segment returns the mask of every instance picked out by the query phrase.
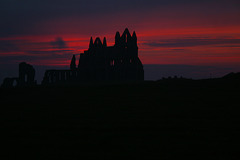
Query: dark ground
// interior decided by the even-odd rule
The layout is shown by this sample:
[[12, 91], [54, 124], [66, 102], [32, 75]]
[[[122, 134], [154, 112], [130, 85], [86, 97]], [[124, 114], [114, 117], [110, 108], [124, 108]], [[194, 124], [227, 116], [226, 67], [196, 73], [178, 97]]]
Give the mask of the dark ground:
[[0, 155], [6, 157], [2, 159], [38, 159], [42, 160], [51, 159], [113, 159], [178, 159], [182, 158], [189, 159], [239, 159], [240, 147], [240, 142], [238, 138], [240, 135], [240, 80], [203, 80], [199, 81], [183, 80], [164, 80], [156, 82], [148, 82], [136, 84], [116, 84], [106, 85], [102, 84], [94, 85], [59, 87], [43, 87], [0, 89], [1, 113], [1, 145], [5, 148]]

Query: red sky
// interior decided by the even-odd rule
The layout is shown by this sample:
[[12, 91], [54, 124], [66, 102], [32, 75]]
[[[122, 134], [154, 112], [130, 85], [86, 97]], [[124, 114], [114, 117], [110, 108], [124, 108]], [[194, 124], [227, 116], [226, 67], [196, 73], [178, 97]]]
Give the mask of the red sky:
[[[130, 31], [136, 30], [138, 38], [139, 54], [140, 58], [144, 64], [177, 64], [200, 65], [223, 64], [236, 64], [240, 62], [240, 27], [232, 26], [226, 26], [228, 27], [202, 28], [195, 28], [191, 27], [187, 28], [155, 28], [149, 29], [141, 28], [137, 30], [130, 27]], [[37, 65], [69, 65], [69, 61], [73, 54], [78, 54], [87, 49], [90, 37], [96, 38], [98, 35], [102, 40], [104, 36], [106, 36], [108, 45], [113, 45], [114, 41], [115, 31], [113, 30], [106, 33], [89, 35], [73, 34], [40, 35], [8, 37], [1, 38], [0, 41], [6, 41], [10, 43], [1, 50], [0, 57], [12, 57], [12, 60], [17, 57], [16, 61], [24, 61], [25, 55], [30, 63]], [[51, 44], [55, 41], [58, 36], [60, 39], [66, 45], [63, 47], [57, 45], [57, 42], [55, 46]], [[3, 63], [8, 63], [8, 61], [4, 61]], [[123, 28], [120, 32], [121, 32], [125, 29]]]
[[1, 66], [18, 63], [24, 61], [34, 65], [59, 66], [69, 66], [69, 62], [73, 54], [78, 54], [84, 50], [88, 49], [89, 40], [91, 36], [101, 38], [106, 37], [108, 45], [113, 45], [115, 33], [118, 31], [123, 32], [127, 26], [131, 32], [136, 31], [138, 38], [139, 56], [143, 64], [170, 64], [193, 65], [201, 65], [205, 66], [214, 65], [240, 65], [240, 2], [236, 0], [195, 0], [197, 1], [184, 0], [180, 1], [176, 0], [147, 0], [130, 0], [132, 1], [123, 0], [109, 1], [111, 0], [95, 1], [77, 1], [73, 0], [63, 1], [45, 1], [37, 2], [33, 1], [25, 2], [20, 2], [16, 0], [12, 0], [6, 2], [0, 1], [0, 11], [1, 15], [5, 15], [0, 22], [0, 62]]

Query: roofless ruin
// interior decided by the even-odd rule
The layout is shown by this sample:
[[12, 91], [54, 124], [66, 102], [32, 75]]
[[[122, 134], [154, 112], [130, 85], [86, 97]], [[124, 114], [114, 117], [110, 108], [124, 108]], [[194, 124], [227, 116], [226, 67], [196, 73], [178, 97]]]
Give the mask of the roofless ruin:
[[76, 59], [74, 54], [70, 65], [70, 70], [48, 70], [46, 71], [43, 79], [42, 84], [59, 84], [80, 82], [99, 81], [140, 81], [144, 80], [144, 73], [143, 66], [138, 56], [137, 36], [135, 32], [131, 35], [127, 27], [121, 36], [119, 32], [116, 33], [115, 40], [115, 44], [112, 46], [107, 46], [107, 42], [104, 36], [103, 42], [97, 37], [94, 42], [91, 36], [88, 50], [87, 50], [80, 54], [79, 62], [76, 66]]
[[[127, 27], [121, 36], [119, 32], [116, 33], [115, 40], [115, 44], [112, 46], [107, 46], [107, 42], [104, 36], [103, 42], [97, 37], [94, 42], [91, 36], [88, 50], [85, 50], [80, 56], [78, 65], [76, 65], [76, 59], [74, 54], [70, 65], [70, 69], [66, 70], [47, 70], [42, 81], [42, 85], [74, 84], [84, 82], [110, 82], [114, 81], [118, 82], [133, 81], [144, 81], [144, 73], [143, 66], [138, 56], [137, 36], [135, 32], [131, 35]], [[19, 77], [9, 78], [5, 78], [3, 82], [2, 87], [26, 86], [32, 86], [36, 85], [35, 76], [35, 69], [29, 64], [23, 62], [19, 64]]]

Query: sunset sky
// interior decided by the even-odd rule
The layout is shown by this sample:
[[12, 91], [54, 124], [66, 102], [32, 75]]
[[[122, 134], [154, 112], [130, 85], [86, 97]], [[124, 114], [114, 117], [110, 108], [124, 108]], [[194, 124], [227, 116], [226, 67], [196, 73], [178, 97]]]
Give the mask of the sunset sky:
[[91, 36], [101, 38], [106, 37], [108, 45], [113, 45], [115, 34], [118, 30], [121, 34], [127, 26], [131, 33], [135, 30], [138, 37], [139, 56], [143, 64], [147, 66], [146, 69], [152, 65], [170, 65], [214, 67], [230, 68], [236, 71], [240, 68], [240, 0], [100, 0], [43, 0], [39, 1], [33, 0], [0, 0], [0, 13], [1, 17], [0, 26], [0, 68], [1, 76], [5, 76], [7, 69], [10, 65], [16, 65], [20, 62], [25, 61], [33, 65], [39, 66], [58, 67], [64, 67], [68, 68], [72, 54], [78, 54], [84, 50], [88, 49], [88, 44]]

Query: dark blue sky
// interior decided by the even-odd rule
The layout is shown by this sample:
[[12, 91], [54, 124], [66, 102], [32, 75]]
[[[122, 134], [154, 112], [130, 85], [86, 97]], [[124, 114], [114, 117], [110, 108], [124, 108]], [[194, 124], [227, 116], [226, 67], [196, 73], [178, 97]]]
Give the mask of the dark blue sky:
[[[122, 32], [127, 26], [131, 32], [136, 31], [138, 37], [139, 53], [140, 58], [144, 64], [196, 66], [208, 66], [232, 68], [236, 71], [240, 62], [240, 0], [142, 0], [90, 0], [43, 0], [39, 1], [33, 0], [0, 0], [0, 13], [1, 17], [0, 26], [0, 77], [9, 72], [8, 66], [16, 65], [20, 62], [25, 61], [36, 66], [41, 65], [47, 67], [68, 67], [72, 54], [78, 54], [88, 48], [88, 44], [90, 36], [103, 38], [105, 36], [107, 39], [108, 45], [112, 45], [116, 31]], [[160, 76], [156, 74], [156, 78]]]

